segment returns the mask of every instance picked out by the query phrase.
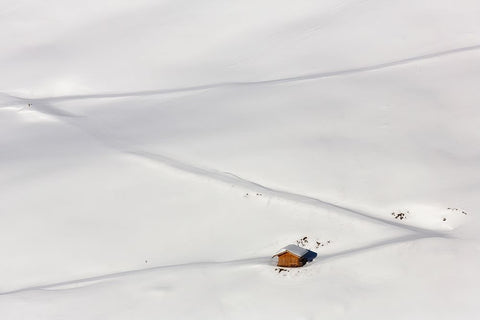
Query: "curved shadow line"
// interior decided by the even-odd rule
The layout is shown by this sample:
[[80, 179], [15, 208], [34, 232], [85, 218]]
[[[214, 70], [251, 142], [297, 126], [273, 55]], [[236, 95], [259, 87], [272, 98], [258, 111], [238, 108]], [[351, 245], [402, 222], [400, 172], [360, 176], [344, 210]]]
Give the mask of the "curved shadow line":
[[157, 270], [184, 267], [203, 266], [226, 265], [230, 264], [239, 265], [243, 264], [266, 263], [272, 259], [269, 257], [258, 257], [252, 258], [234, 260], [224, 261], [210, 261], [186, 263], [151, 267], [149, 268], [137, 269], [119, 272], [90, 277], [48, 284], [26, 287], [14, 290], [4, 292], [0, 292], [0, 296], [35, 290], [44, 290], [56, 287], [75, 284], [79, 284], [87, 282], [111, 279]]
[[316, 207], [336, 209], [349, 214], [353, 216], [374, 222], [385, 224], [430, 236], [443, 236], [444, 233], [404, 224], [400, 224], [389, 220], [374, 216], [362, 211], [337, 204], [325, 201], [309, 196], [268, 187], [253, 181], [245, 179], [231, 173], [208, 169], [201, 168], [166, 156], [143, 151], [123, 151], [126, 153], [134, 155], [142, 158], [151, 160], [176, 169], [196, 175], [210, 178], [225, 183], [243, 187], [255, 192], [259, 192], [268, 195], [296, 203], [300, 203]]
[[373, 249], [393, 244], [402, 243], [423, 239], [432, 238], [451, 238], [447, 235], [443, 234], [431, 234], [427, 235], [423, 234], [414, 234], [412, 235], [402, 236], [396, 238], [384, 240], [367, 245], [360, 247], [346, 250], [326, 255], [318, 256], [320, 257], [316, 259], [316, 263], [320, 263], [326, 260], [335, 258], [337, 257], [346, 256]]
[[[205, 266], [228, 265], [258, 264], [260, 263], [265, 264], [273, 260], [268, 256], [266, 257], [261, 257], [241, 259], [225, 261], [208, 261], [159, 266], [141, 269], [137, 269], [114, 273], [60, 282], [42, 285], [32, 286], [4, 292], [0, 292], [0, 296], [36, 290], [44, 290], [67, 285], [78, 284], [95, 281], [112, 279], [136, 274], [159, 270], [186, 267]], [[410, 235], [384, 240], [360, 247], [346, 250], [331, 254], [319, 256], [312, 264], [318, 263], [337, 257], [346, 256], [373, 249], [393, 244], [408, 242], [423, 239], [437, 237], [448, 238], [448, 236], [442, 235], [425, 235], [418, 234], [414, 235]]]
[[[394, 222], [386, 219], [375, 216], [357, 209], [351, 208], [306, 195], [272, 188], [250, 180], [241, 177], [232, 173], [219, 171], [218, 170], [201, 168], [185, 162], [159, 154], [143, 151], [124, 150], [121, 146], [115, 146], [110, 143], [102, 142], [109, 145], [118, 151], [133, 155], [141, 158], [150, 160], [178, 170], [200, 176], [206, 177], [224, 183], [237, 185], [248, 189], [254, 191], [296, 203], [306, 204], [315, 207], [336, 209], [349, 214], [358, 218], [362, 218], [370, 221], [390, 225], [399, 228], [430, 235], [441, 235], [441, 232]], [[82, 118], [80, 116], [57, 109], [46, 103], [40, 103], [38, 111], [50, 115], [69, 118]], [[69, 123], [83, 129], [77, 124], [69, 122]]]
[[383, 69], [435, 58], [476, 50], [480, 50], [480, 44], [470, 46], [416, 56], [394, 61], [378, 64], [354, 68], [335, 71], [315, 73], [283, 78], [248, 82], [230, 82], [207, 84], [180, 88], [164, 89], [112, 93], [77, 95], [69, 95], [31, 99], [33, 101], [47, 101], [51, 102], [71, 100], [107, 98], [145, 96], [195, 91], [225, 87], [243, 86], [247, 87], [252, 86], [286, 83], [326, 78], [347, 75]]
[[23, 103], [27, 101], [28, 99], [11, 95], [3, 92], [0, 92], [0, 98], [3, 98], [0, 102], [6, 102], [6, 104], [4, 103], [0, 104], [0, 108], [7, 106], [8, 106], [13, 103]]
[[[159, 154], [143, 151], [138, 151], [126, 150], [122, 147], [103, 141], [97, 137], [92, 136], [118, 151], [136, 156], [140, 158], [147, 159], [178, 170], [199, 176], [201, 176], [228, 184], [232, 184], [246, 188], [251, 190], [299, 204], [304, 204], [319, 208], [327, 208], [339, 210], [353, 216], [374, 222], [385, 224], [404, 229], [425, 234], [429, 234], [436, 235], [442, 233], [431, 230], [398, 223], [369, 214], [365, 212], [309, 196], [268, 187], [261, 184], [241, 177], [232, 173], [198, 167], [185, 162]], [[49, 115], [66, 118], [82, 118], [80, 116], [58, 109], [46, 103], [42, 102], [37, 105], [36, 110]], [[77, 123], [69, 121], [67, 122], [79, 128], [84, 132], [93, 135], [85, 130]]]

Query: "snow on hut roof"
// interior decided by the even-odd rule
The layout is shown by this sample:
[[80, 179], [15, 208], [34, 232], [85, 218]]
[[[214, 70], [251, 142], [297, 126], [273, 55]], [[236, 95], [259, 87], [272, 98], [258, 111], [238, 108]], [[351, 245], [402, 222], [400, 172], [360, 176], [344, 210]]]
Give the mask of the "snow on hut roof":
[[298, 257], [302, 257], [308, 253], [310, 251], [306, 249], [293, 244], [291, 244], [279, 250], [274, 256], [277, 256], [284, 253], [288, 251], [289, 252], [294, 255]]

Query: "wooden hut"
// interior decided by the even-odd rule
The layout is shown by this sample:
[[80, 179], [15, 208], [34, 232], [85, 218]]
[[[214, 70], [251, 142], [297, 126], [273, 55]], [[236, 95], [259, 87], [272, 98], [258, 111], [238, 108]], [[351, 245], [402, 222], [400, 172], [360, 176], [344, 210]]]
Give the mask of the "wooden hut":
[[273, 257], [278, 257], [278, 261], [277, 266], [282, 267], [302, 267], [306, 263], [312, 261], [317, 255], [316, 253], [307, 249], [292, 244], [283, 248], [276, 253]]

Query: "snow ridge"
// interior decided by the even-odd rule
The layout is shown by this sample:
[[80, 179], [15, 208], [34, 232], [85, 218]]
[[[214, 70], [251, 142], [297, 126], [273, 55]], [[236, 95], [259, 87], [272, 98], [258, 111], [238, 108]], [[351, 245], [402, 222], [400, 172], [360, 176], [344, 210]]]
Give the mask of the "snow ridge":
[[478, 50], [480, 49], [480, 44], [468, 46], [405, 58], [398, 60], [387, 62], [366, 66], [333, 71], [322, 72], [300, 75], [290, 77], [274, 79], [245, 82], [228, 82], [198, 85], [194, 86], [166, 89], [159, 89], [138, 91], [126, 92], [73, 95], [56, 96], [39, 98], [24, 98], [11, 96], [9, 97], [25, 101], [38, 102], [53, 102], [73, 100], [114, 98], [157, 95], [186, 92], [197, 91], [227, 87], [241, 87], [269, 85], [297, 82], [311, 80], [317, 80], [327, 78], [343, 76], [385, 69], [417, 62]]

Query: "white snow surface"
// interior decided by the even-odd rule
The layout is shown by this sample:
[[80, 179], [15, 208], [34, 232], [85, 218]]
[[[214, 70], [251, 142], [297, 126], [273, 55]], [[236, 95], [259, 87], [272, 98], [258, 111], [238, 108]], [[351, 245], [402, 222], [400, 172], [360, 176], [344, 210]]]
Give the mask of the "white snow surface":
[[[152, 1], [0, 0], [0, 319], [471, 319], [480, 317], [480, 219], [480, 1], [414, 0], [391, 2], [375, 0]], [[291, 242], [319, 253], [316, 259], [304, 267], [279, 272], [271, 255]]]

